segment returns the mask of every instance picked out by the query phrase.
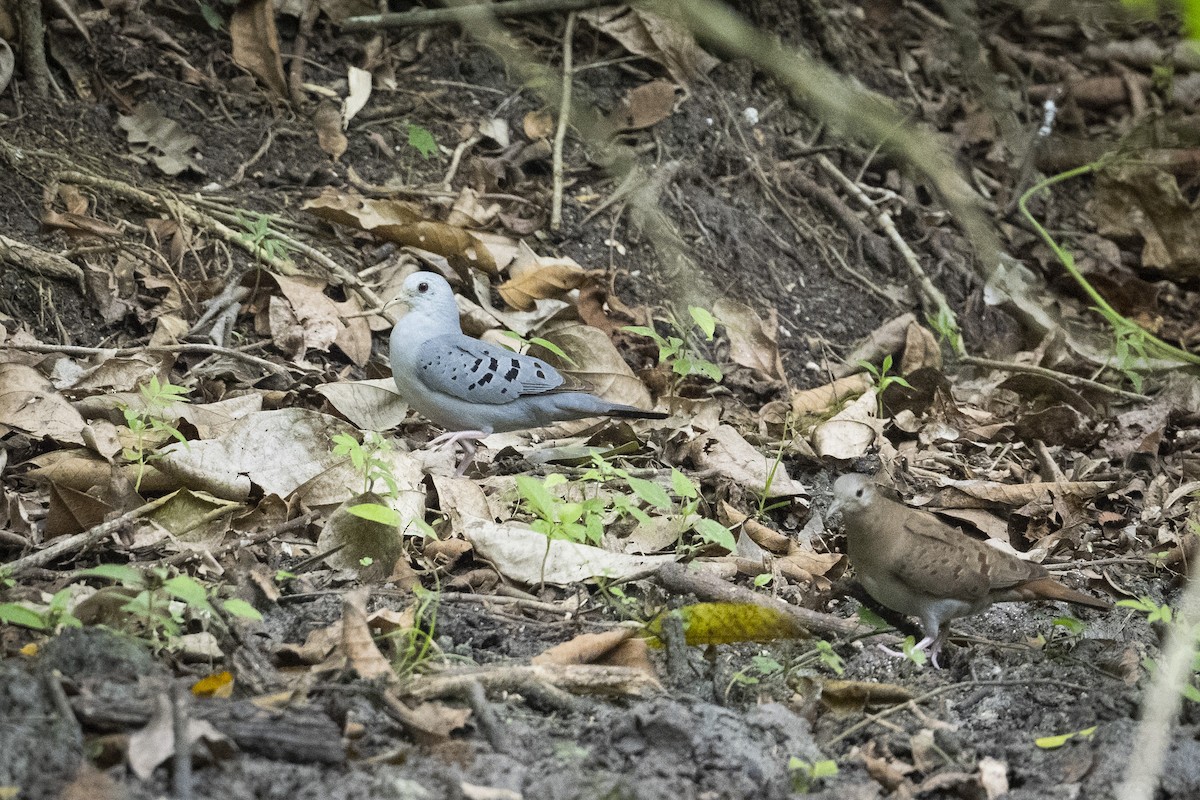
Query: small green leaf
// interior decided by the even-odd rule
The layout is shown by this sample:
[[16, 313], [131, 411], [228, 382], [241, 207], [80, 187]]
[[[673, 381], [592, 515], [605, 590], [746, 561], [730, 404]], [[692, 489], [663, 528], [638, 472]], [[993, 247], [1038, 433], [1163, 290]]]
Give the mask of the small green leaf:
[[362, 503], [346, 508], [347, 512], [357, 517], [386, 526], [399, 528], [403, 523], [403, 517], [395, 510], [385, 505], [374, 503]]
[[688, 499], [698, 497], [698, 490], [694, 483], [684, 474], [676, 468], [672, 467], [671, 476], [672, 487], [675, 494], [681, 498]]
[[714, 520], [706, 518], [701, 518], [694, 524], [693, 528], [704, 541], [716, 544], [731, 553], [736, 552], [736, 543], [732, 532], [727, 528]]
[[212, 609], [207, 599], [207, 592], [201, 584], [189, 576], [180, 575], [163, 582], [163, 589], [172, 596], [182, 601], [189, 606], [211, 613]]
[[142, 571], [132, 566], [115, 564], [102, 564], [95, 567], [84, 569], [79, 571], [75, 574], [80, 577], [98, 577], [115, 581], [127, 587], [140, 588], [145, 586], [145, 577]]
[[201, 15], [206, 23], [214, 31], [222, 31], [224, 24], [224, 20], [214, 8], [206, 3], [200, 1], [199, 6]]
[[541, 347], [556, 355], [573, 368], [578, 368], [579, 364], [556, 344], [542, 337], [535, 337], [530, 340], [530, 343]]
[[761, 588], [767, 586], [773, 579], [774, 575], [771, 573], [763, 573], [756, 576], [753, 580], [753, 585], [757, 588]]
[[872, 610], [864, 606], [859, 609], [858, 614], [858, 618], [860, 622], [877, 630], [882, 630], [891, 626], [885, 620]]
[[237, 617], [259, 621], [263, 619], [262, 614], [251, 604], [239, 598], [232, 598], [224, 601], [223, 606], [224, 610], [230, 614]]
[[35, 630], [45, 630], [48, 626], [40, 613], [15, 603], [0, 604], [0, 622], [17, 625]]
[[630, 487], [640, 499], [658, 509], [666, 511], [672, 509], [672, 502], [665, 489], [651, 481], [630, 476], [627, 479]]
[[1052, 622], [1053, 625], [1064, 628], [1069, 633], [1074, 636], [1079, 636], [1083, 634], [1086, 629], [1086, 625], [1081, 621], [1073, 617], [1067, 616], [1055, 618]]
[[435, 139], [431, 132], [422, 126], [410, 123], [408, 126], [408, 144], [418, 151], [423, 157], [427, 159], [438, 151], [438, 147]]
[[718, 383], [723, 380], [723, 372], [717, 365], [707, 360], [700, 359], [695, 362], [695, 370], [704, 375], [713, 381]]
[[695, 306], [689, 306], [689, 312], [693, 320], [701, 329], [704, 333], [707, 339], [711, 341], [714, 336], [716, 324], [716, 320], [709, 311], [701, 307]]

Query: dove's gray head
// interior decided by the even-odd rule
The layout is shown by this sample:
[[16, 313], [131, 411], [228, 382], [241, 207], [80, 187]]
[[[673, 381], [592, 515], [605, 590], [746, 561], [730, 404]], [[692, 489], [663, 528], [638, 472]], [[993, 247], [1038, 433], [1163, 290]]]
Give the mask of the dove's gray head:
[[834, 500], [829, 509], [830, 515], [840, 510], [843, 514], [860, 512], [868, 507], [876, 497], [876, 488], [872, 479], [867, 475], [851, 473], [838, 478], [833, 487]]
[[420, 271], [410, 275], [403, 281], [401, 290], [389, 304], [395, 303], [404, 305], [413, 318], [427, 321], [431, 325], [448, 325], [458, 329], [458, 312], [452, 288], [442, 276], [432, 272]]

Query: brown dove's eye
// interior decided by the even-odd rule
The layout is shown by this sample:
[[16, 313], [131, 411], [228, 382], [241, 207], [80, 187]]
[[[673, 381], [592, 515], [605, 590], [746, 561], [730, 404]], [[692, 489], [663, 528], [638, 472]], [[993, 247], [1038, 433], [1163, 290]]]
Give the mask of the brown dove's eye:
[[420, 282], [417, 288], [418, 292], [423, 294], [427, 292], [430, 287], [428, 282]]

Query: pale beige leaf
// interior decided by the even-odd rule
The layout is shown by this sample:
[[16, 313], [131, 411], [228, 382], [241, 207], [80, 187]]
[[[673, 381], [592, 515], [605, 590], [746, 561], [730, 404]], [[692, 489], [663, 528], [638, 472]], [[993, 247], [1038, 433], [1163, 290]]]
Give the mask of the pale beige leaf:
[[847, 460], [863, 456], [878, 437], [877, 402], [874, 390], [868, 390], [831, 419], [817, 427], [812, 435], [813, 448], [819, 456]]
[[504, 578], [528, 585], [545, 584], [566, 585], [596, 578], [619, 581], [636, 579], [651, 574], [660, 566], [675, 561], [674, 556], [635, 556], [607, 551], [596, 547], [560, 540], [553, 540], [521, 524], [513, 522], [499, 523], [473, 518], [465, 519], [464, 536], [473, 546], [477, 555], [490, 563]]
[[396, 427], [406, 418], [408, 407], [397, 391], [394, 380], [388, 378], [360, 381], [344, 381], [322, 384], [316, 388], [316, 392], [324, 397], [336, 411], [361, 430], [386, 431]]
[[277, 96], [282, 98], [288, 94], [274, 15], [274, 4], [269, 0], [252, 0], [238, 5], [231, 16], [229, 31], [232, 42], [232, 56], [235, 63], [255, 76]]
[[723, 296], [715, 302], [713, 310], [715, 316], [724, 327], [730, 343], [730, 357], [735, 363], [755, 370], [772, 379], [787, 381], [778, 347], [777, 324], [765, 322], [751, 307]]
[[79, 412], [34, 368], [17, 363], [0, 363], [0, 415], [0, 425], [23, 431], [39, 438], [48, 437], [58, 442], [84, 445], [83, 430], [85, 423]]
[[154, 463], [158, 468], [190, 488], [203, 490], [222, 498], [242, 500], [249, 496], [253, 484], [261, 487], [264, 492], [285, 497], [305, 482], [341, 461], [332, 451], [331, 438], [336, 433], [351, 433], [351, 427], [336, 418], [299, 408], [288, 408], [275, 411], [258, 412], [242, 418], [218, 439], [173, 444], [164, 450], [161, 458]]
[[727, 425], [722, 425], [698, 436], [684, 448], [685, 458], [698, 470], [710, 470], [740, 485], [750, 492], [757, 494], [765, 492], [769, 498], [807, 497], [807, 491], [804, 486], [790, 478], [782, 462], [776, 464], [775, 456], [762, 453], [745, 440], [737, 430]]

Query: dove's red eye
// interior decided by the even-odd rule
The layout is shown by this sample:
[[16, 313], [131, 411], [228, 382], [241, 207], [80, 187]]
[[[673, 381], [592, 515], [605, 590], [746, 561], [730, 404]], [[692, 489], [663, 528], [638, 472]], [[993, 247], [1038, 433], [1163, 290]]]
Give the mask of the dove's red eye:
[[426, 293], [430, 287], [428, 282], [422, 282], [418, 284], [417, 289], [419, 293]]

